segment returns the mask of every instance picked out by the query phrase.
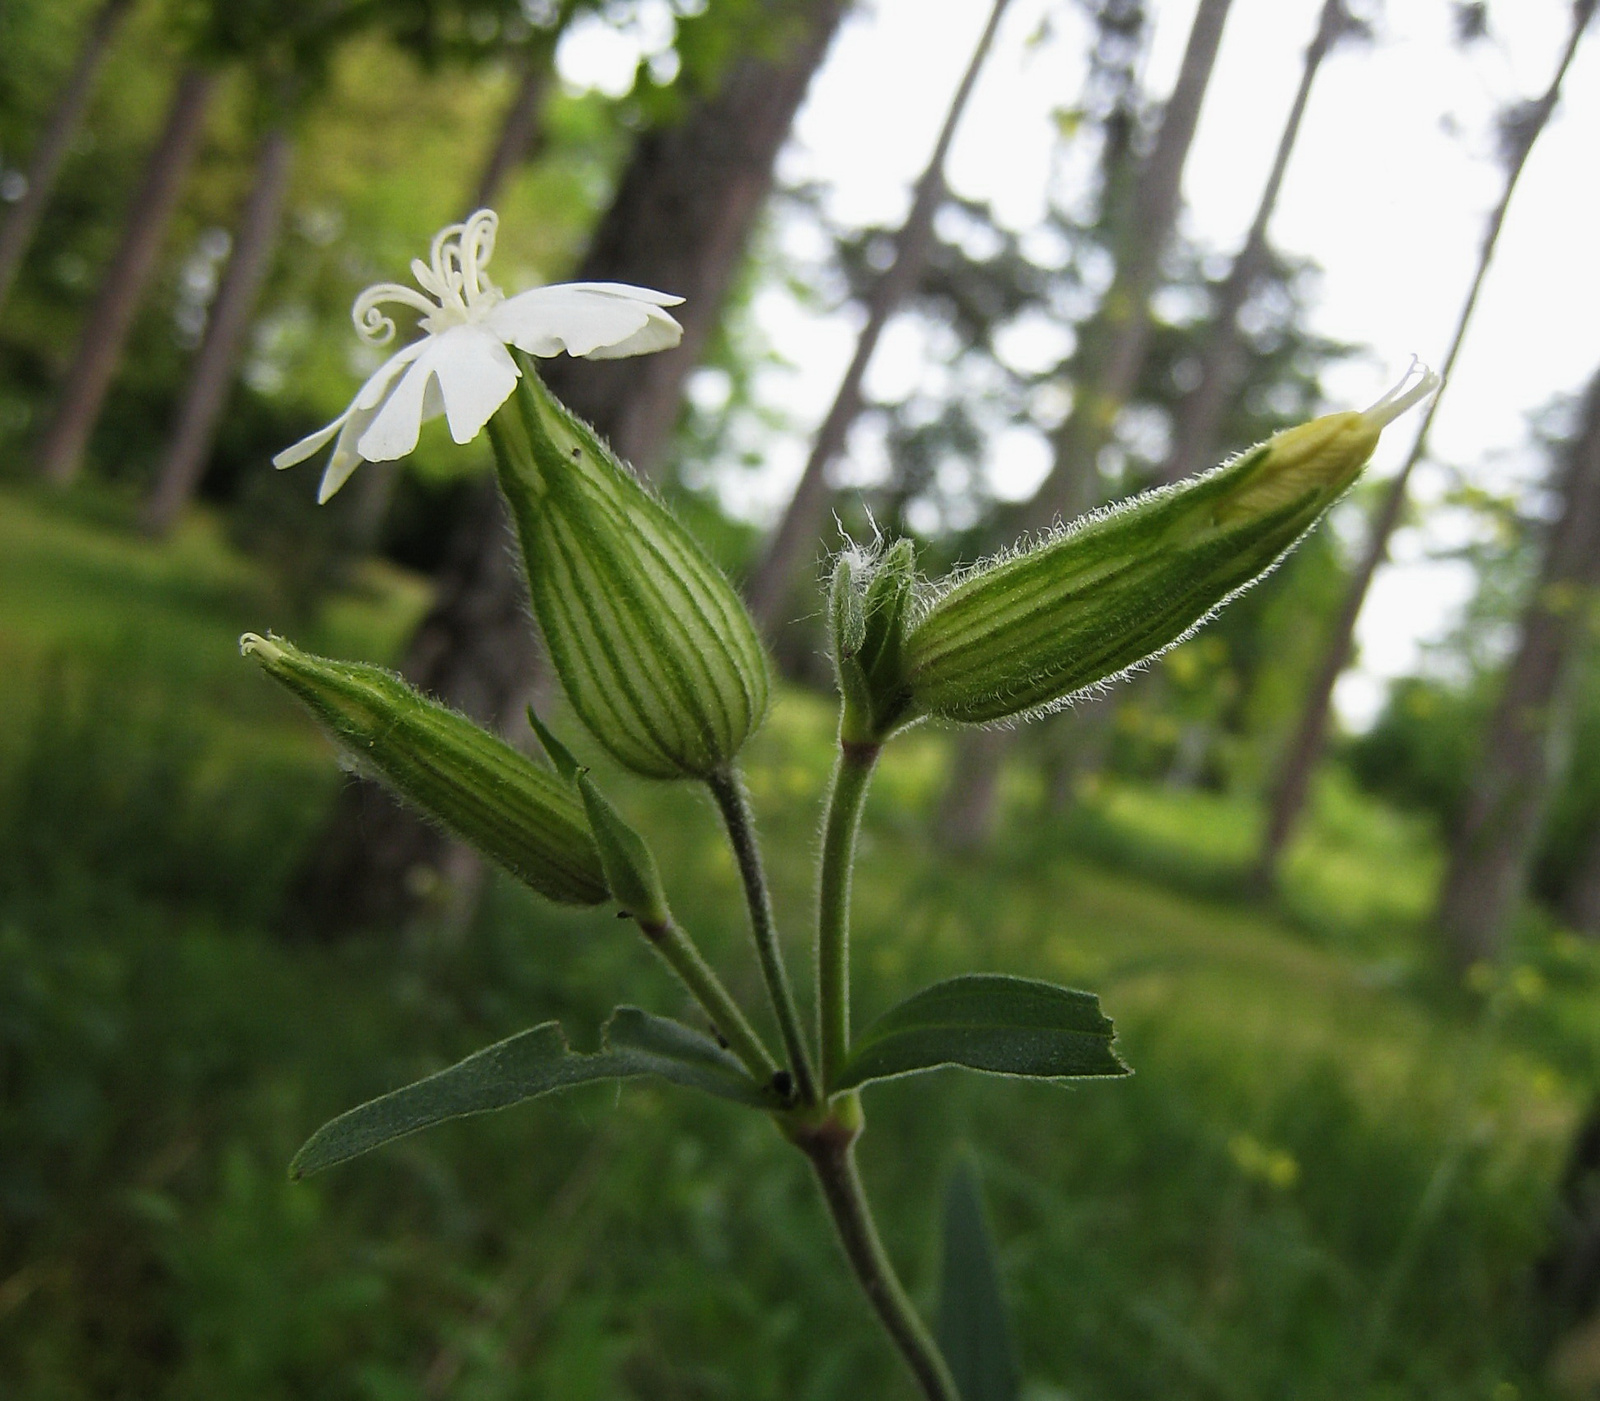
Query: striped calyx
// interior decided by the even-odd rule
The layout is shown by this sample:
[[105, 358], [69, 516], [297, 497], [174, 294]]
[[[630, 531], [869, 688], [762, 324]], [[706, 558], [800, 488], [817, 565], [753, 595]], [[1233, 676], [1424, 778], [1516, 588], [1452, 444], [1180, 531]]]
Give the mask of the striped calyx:
[[334, 661], [308, 654], [279, 638], [245, 634], [240, 647], [308, 707], [360, 770], [380, 779], [427, 815], [535, 890], [559, 903], [593, 905], [609, 896], [602, 866], [582, 805], [569, 785], [463, 716], [425, 698], [397, 676], [371, 665]]
[[1353, 482], [1372, 454], [1384, 424], [1437, 387], [1438, 379], [1425, 370], [1419, 383], [1404, 382], [1365, 413], [1338, 413], [1284, 431], [1222, 467], [1175, 486], [1155, 490], [1078, 521], [1035, 544], [958, 576], [915, 622], [905, 642], [911, 714], [976, 725], [1049, 710], [1153, 657], [1188, 636], [1221, 606], [1271, 569]]
[[490, 422], [501, 482], [518, 529], [533, 606], [558, 675], [577, 714], [617, 760], [632, 771], [651, 777], [706, 777], [729, 762], [766, 713], [770, 685], [767, 659], [752, 621], [730, 584], [687, 531], [592, 431], [554, 398], [539, 379], [531, 359], [519, 355], [522, 374], [511, 400]]

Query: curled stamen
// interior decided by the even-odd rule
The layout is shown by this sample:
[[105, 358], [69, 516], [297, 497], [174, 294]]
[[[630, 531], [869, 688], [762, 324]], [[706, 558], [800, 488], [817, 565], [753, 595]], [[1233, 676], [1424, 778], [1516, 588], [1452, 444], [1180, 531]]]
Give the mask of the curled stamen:
[[352, 308], [352, 319], [361, 338], [371, 344], [382, 345], [393, 339], [396, 329], [393, 319], [379, 309], [383, 303], [395, 303], [407, 306], [426, 315], [436, 312], [439, 308], [422, 294], [401, 284], [383, 283], [368, 288], [356, 298]]
[[444, 260], [449, 242], [458, 238], [464, 227], [460, 224], [451, 224], [440, 230], [434, 237], [430, 246], [430, 261], [435, 274], [441, 285], [449, 286], [449, 279]]
[[481, 271], [492, 258], [497, 228], [497, 217], [492, 210], [478, 210], [466, 222], [458, 244], [460, 255], [464, 292], [469, 305], [490, 288], [488, 284], [481, 280]]
[[[1435, 392], [1442, 383], [1440, 376], [1414, 356], [1400, 381], [1363, 412], [1363, 417], [1373, 420], [1380, 426], [1386, 425], [1411, 407]], [[1411, 377], [1421, 371], [1414, 385]]]

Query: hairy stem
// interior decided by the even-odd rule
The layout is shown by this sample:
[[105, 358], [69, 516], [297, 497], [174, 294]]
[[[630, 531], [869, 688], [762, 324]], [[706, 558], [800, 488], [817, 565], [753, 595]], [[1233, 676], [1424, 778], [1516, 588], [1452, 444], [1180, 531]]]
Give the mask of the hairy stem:
[[743, 882], [757, 955], [784, 1043], [799, 1103], [816, 1103], [816, 1087], [804, 1032], [776, 931], [773, 910], [748, 795], [740, 773], [731, 766], [710, 775], [706, 781], [721, 811]]
[[835, 1117], [799, 1141], [811, 1162], [850, 1266], [887, 1332], [909, 1366], [928, 1401], [962, 1401], [944, 1359], [901, 1284], [879, 1236], [854, 1158], [854, 1140], [859, 1131], [859, 1105], [852, 1094], [841, 1101], [840, 1108], [848, 1107], [854, 1122], [848, 1126]]
[[674, 922], [637, 919], [637, 923], [646, 938], [708, 1014], [717, 1032], [760, 1084], [769, 1086], [780, 1068], [721, 980], [693, 942]]
[[880, 748], [878, 744], [843, 741], [832, 778], [825, 825], [820, 870], [817, 951], [817, 990], [821, 1070], [824, 1093], [833, 1085], [848, 1054], [850, 1030], [849, 983], [849, 911], [855, 848], [866, 793]]

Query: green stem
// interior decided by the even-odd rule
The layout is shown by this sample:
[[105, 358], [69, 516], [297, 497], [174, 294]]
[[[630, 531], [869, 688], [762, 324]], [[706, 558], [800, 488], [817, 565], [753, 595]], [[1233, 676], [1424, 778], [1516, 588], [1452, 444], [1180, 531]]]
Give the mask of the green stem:
[[646, 938], [705, 1010], [719, 1034], [760, 1085], [770, 1085], [780, 1068], [727, 989], [693, 942], [674, 922], [636, 919]]
[[854, 1158], [854, 1140], [859, 1131], [859, 1108], [854, 1094], [841, 1099], [839, 1108], [849, 1107], [855, 1122], [848, 1127], [836, 1117], [799, 1141], [812, 1164], [850, 1266], [881, 1321], [913, 1373], [928, 1401], [962, 1401], [939, 1349], [902, 1286], [878, 1234]]
[[787, 1053], [798, 1101], [807, 1104], [816, 1103], [817, 1095], [809, 1053], [799, 1013], [777, 935], [772, 906], [747, 791], [738, 771], [730, 766], [712, 773], [706, 780], [722, 814], [744, 886], [757, 955]]
[[848, 1054], [850, 1030], [849, 981], [849, 911], [855, 848], [865, 796], [881, 746], [843, 740], [833, 774], [825, 824], [820, 870], [817, 951], [817, 972], [819, 1039], [823, 1088], [826, 1093], [836, 1080]]

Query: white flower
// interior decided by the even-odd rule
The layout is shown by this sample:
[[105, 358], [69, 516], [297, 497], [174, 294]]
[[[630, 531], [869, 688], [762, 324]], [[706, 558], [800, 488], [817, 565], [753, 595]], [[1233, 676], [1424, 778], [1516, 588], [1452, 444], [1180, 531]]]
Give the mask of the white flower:
[[512, 391], [521, 372], [506, 346], [543, 358], [564, 352], [589, 359], [610, 359], [654, 352], [678, 345], [683, 328], [662, 308], [680, 303], [682, 298], [619, 283], [569, 283], [533, 289], [507, 299], [482, 273], [494, 250], [497, 215], [481, 209], [464, 223], [444, 228], [431, 243], [431, 266], [413, 259], [412, 274], [426, 294], [389, 282], [368, 288], [354, 302], [351, 315], [362, 338], [374, 344], [386, 344], [396, 334], [393, 320], [379, 309], [383, 303], [399, 303], [421, 312], [422, 339], [403, 347], [372, 374], [340, 418], [273, 457], [279, 469], [301, 462], [333, 440], [334, 449], [319, 488], [318, 503], [328, 501], [362, 461], [385, 461], [405, 456], [416, 447], [422, 423], [443, 413], [456, 444], [470, 443]]

